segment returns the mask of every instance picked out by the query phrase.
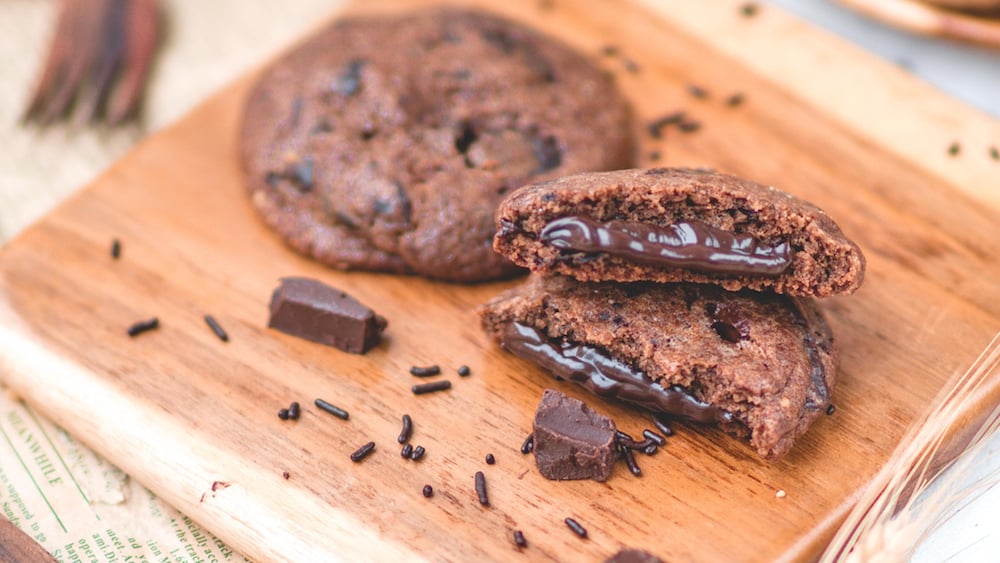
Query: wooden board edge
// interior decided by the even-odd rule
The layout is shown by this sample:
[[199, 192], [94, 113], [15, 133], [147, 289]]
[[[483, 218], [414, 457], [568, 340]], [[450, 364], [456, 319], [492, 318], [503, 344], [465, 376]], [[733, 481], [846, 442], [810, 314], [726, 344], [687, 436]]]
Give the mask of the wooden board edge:
[[[196, 430], [178, 432], [168, 413], [128, 394], [84, 368], [62, 358], [58, 352], [34, 336], [32, 329], [13, 309], [4, 289], [0, 286], [0, 350], [18, 350], [18, 354], [0, 356], [2, 381], [17, 397], [92, 448], [137, 481], [203, 526], [210, 522], [209, 531], [254, 561], [310, 561], [322, 553], [350, 560], [422, 561], [423, 556], [361, 524], [348, 512], [326, 504], [306, 489], [285, 481], [281, 475], [216, 448], [206, 436]], [[110, 425], [81, 414], [81, 402], [115, 414], [115, 424]], [[278, 493], [240, 485], [269, 479], [282, 484]], [[251, 530], [283, 530], [272, 536], [295, 539], [275, 544], [272, 537], [264, 534], [248, 536], [246, 531]], [[166, 481], [156, 476], [165, 470], [184, 477]], [[143, 446], [151, 435], [156, 436], [158, 448], [152, 449]], [[351, 537], [352, 542], [328, 541], [332, 537]], [[339, 551], [322, 551], [333, 542]], [[212, 460], [212, 465], [198, 464], [195, 460]], [[117, 447], [100, 447], [113, 442]]]
[[[653, 15], [670, 21], [777, 86], [791, 91], [793, 95], [895, 156], [983, 203], [1000, 210], [1000, 163], [989, 156], [988, 147], [1000, 147], [1000, 120], [965, 104], [891, 63], [880, 59], [861, 48], [773, 5], [761, 5], [753, 17], [742, 16], [741, 8], [745, 2], [730, 0], [715, 2], [663, 2], [659, 0], [634, 0]], [[955, 157], [947, 154], [951, 142], [959, 142], [963, 150]], [[790, 80], [789, 77], [817, 77], [811, 80]]]

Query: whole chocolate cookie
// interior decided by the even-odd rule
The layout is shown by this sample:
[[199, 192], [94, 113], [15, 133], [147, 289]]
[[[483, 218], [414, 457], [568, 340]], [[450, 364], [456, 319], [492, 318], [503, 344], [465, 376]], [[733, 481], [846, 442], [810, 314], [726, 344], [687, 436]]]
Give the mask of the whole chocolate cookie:
[[824, 296], [855, 291], [863, 281], [865, 258], [859, 249], [822, 210], [785, 192], [736, 177], [700, 169], [656, 168], [579, 174], [526, 186], [505, 199], [497, 210], [495, 248], [515, 263], [537, 271], [565, 274], [583, 281], [685, 281], [717, 284], [731, 290], [747, 288], [799, 295]]
[[769, 293], [729, 292], [715, 286], [692, 284], [624, 283], [587, 283], [564, 277], [533, 274], [528, 282], [499, 296], [479, 310], [485, 330], [511, 353], [539, 364], [558, 378], [572, 381], [607, 399], [615, 399], [697, 422], [716, 424], [736, 435], [747, 436], [761, 458], [774, 459], [785, 455], [814, 420], [827, 409], [836, 374], [833, 336], [813, 300]]
[[360, 17], [339, 20], [267, 68], [254, 86], [244, 111], [241, 138], [241, 157], [252, 202], [263, 217], [293, 248], [334, 267], [417, 274], [445, 280], [476, 281], [510, 275], [517, 268], [491, 249], [495, 207], [507, 193], [526, 183], [577, 172], [628, 167], [632, 157], [630, 110], [610, 76], [564, 44], [509, 21], [481, 13], [456, 9], [436, 9], [398, 16]]

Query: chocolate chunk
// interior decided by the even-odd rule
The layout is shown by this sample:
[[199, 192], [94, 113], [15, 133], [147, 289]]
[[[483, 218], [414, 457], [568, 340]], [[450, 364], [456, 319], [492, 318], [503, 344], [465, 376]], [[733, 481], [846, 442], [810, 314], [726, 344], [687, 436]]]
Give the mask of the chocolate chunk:
[[268, 326], [285, 333], [353, 353], [362, 354], [378, 343], [381, 335], [387, 324], [386, 320], [347, 294], [313, 279], [291, 277], [281, 279], [281, 285], [273, 292], [270, 304], [270, 317]]
[[343, 72], [330, 83], [330, 90], [335, 93], [347, 97], [355, 95], [361, 89], [361, 73], [366, 61], [358, 59], [350, 61]]
[[605, 561], [605, 563], [664, 563], [661, 559], [643, 550], [627, 548], [620, 551]]
[[591, 479], [604, 482], [609, 478], [618, 455], [615, 446], [616, 428], [613, 421], [592, 411], [582, 402], [549, 388], [544, 393], [536, 412], [533, 425], [534, 447], [536, 464], [541, 474], [549, 479], [558, 480]]

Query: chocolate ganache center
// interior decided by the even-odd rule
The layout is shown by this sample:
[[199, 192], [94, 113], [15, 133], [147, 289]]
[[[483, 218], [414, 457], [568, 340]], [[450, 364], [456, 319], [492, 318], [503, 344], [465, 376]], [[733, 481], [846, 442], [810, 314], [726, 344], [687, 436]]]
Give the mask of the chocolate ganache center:
[[779, 275], [790, 265], [791, 250], [788, 241], [771, 246], [762, 244], [751, 235], [731, 233], [696, 220], [681, 221], [664, 227], [652, 224], [614, 220], [602, 224], [582, 216], [569, 216], [549, 222], [540, 233], [540, 241], [559, 249], [606, 253], [646, 264], [683, 267], [712, 272], [738, 274]]
[[615, 399], [634, 404], [654, 412], [664, 413], [703, 423], [732, 422], [734, 417], [731, 413], [699, 400], [681, 386], [664, 387], [640, 371], [633, 368], [596, 347], [548, 338], [536, 329], [516, 322], [508, 324], [501, 338], [501, 346], [517, 356], [538, 364], [552, 373], [555, 377], [573, 381], [604, 399]]

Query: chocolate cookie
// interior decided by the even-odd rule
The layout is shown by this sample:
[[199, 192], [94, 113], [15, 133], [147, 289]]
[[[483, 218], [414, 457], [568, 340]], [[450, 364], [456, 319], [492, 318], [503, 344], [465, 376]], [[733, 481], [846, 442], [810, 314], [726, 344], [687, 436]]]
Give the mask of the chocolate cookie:
[[735, 435], [747, 437], [760, 456], [771, 460], [786, 455], [793, 443], [827, 407], [836, 376], [833, 337], [813, 300], [751, 291], [729, 292], [710, 285], [639, 283], [586, 283], [564, 277], [533, 274], [528, 282], [493, 299], [479, 310], [485, 330], [511, 353], [539, 364], [558, 378], [573, 381], [606, 399], [616, 399], [697, 422], [717, 424]]
[[528, 186], [507, 197], [497, 210], [495, 249], [517, 264], [542, 272], [565, 274], [583, 281], [685, 281], [714, 283], [731, 290], [747, 288], [799, 295], [824, 296], [855, 291], [863, 280], [865, 257], [822, 210], [782, 191], [728, 175], [705, 170], [658, 168], [573, 175]]
[[611, 76], [562, 43], [502, 18], [458, 9], [436, 9], [399, 16], [356, 17], [336, 22], [267, 68], [251, 91], [242, 122], [241, 156], [253, 205], [291, 247], [334, 267], [415, 274], [453, 281], [478, 281], [512, 274], [517, 268], [491, 249], [495, 206], [507, 193], [526, 183], [578, 172], [629, 166], [632, 156], [630, 111]]

